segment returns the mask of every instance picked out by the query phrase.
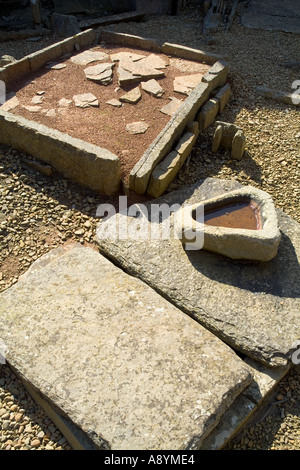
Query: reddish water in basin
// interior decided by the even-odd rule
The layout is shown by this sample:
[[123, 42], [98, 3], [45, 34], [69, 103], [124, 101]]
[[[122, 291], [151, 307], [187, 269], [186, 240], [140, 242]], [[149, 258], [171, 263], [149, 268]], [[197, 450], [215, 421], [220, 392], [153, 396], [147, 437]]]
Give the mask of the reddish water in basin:
[[205, 210], [204, 217], [204, 223], [210, 225], [230, 228], [234, 228], [254, 230], [258, 230], [262, 228], [260, 213], [259, 208], [253, 201], [238, 201], [237, 202], [229, 203], [222, 206], [219, 206], [212, 209]]

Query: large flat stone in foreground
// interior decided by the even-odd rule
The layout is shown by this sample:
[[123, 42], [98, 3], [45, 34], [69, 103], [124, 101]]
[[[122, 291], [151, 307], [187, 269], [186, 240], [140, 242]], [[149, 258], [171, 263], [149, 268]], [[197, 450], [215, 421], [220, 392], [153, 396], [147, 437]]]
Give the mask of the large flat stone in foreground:
[[223, 415], [252, 380], [250, 369], [229, 347], [138, 279], [129, 276], [91, 248], [72, 246], [53, 251], [36, 262], [20, 281], [0, 295], [0, 307], [1, 339], [8, 347], [7, 362], [54, 407], [84, 431], [89, 438], [101, 449], [134, 449], [196, 449], [217, 425]]
[[[134, 217], [136, 211], [130, 208], [129, 217], [124, 213], [115, 215], [99, 223], [97, 239], [100, 249], [126, 270], [140, 278], [166, 297], [170, 301], [217, 335], [225, 342], [249, 357], [268, 366], [280, 366], [290, 362], [291, 348], [300, 337], [299, 266], [300, 244], [300, 231], [299, 224], [281, 211], [277, 210], [279, 225], [282, 236], [276, 257], [267, 262], [256, 262], [232, 260], [221, 255], [202, 250], [185, 250], [180, 240], [173, 237], [163, 240], [159, 233], [159, 229], [163, 228], [172, 235], [172, 219], [167, 208], [177, 203], [180, 208], [183, 204], [190, 205], [242, 187], [235, 181], [209, 178], [192, 187], [173, 192], [145, 204], [146, 212], [151, 213], [151, 204], [166, 205], [166, 212], [159, 224], [146, 221], [147, 228], [156, 228], [151, 239], [145, 239], [144, 235], [138, 239], [141, 228], [142, 218]], [[104, 228], [117, 227], [117, 222], [121, 223], [123, 239], [114, 238], [112, 231], [105, 232]], [[126, 228], [129, 235], [128, 240], [124, 235]], [[137, 239], [132, 241], [132, 233]]]

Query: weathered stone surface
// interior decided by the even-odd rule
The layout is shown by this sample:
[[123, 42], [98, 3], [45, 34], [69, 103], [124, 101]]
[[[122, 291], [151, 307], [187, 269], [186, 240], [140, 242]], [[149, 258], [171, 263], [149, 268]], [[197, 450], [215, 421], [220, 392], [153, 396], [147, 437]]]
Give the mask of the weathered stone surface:
[[121, 107], [122, 105], [122, 104], [119, 100], [115, 99], [111, 99], [111, 100], [106, 101], [106, 104], [108, 104], [115, 107]]
[[[218, 253], [233, 259], [242, 259], [260, 261], [269, 261], [276, 256], [281, 238], [275, 207], [272, 198], [265, 192], [251, 186], [247, 186], [240, 189], [202, 201], [191, 205], [187, 208], [183, 208], [178, 214], [178, 231], [180, 238], [184, 244], [189, 242], [195, 235], [199, 235], [194, 244], [194, 249], [196, 249], [196, 244], [199, 243], [199, 249], [204, 249]], [[238, 225], [233, 228], [229, 226], [216, 226], [208, 224], [204, 224], [203, 220], [198, 220], [195, 216], [200, 206], [204, 205], [204, 213], [211, 210], [219, 209], [224, 204], [230, 204], [244, 201], [248, 203], [254, 203], [259, 209], [259, 221], [256, 218], [255, 229], [246, 229], [239, 219]]]
[[222, 128], [222, 136], [220, 145], [225, 148], [227, 149], [231, 149], [232, 145], [232, 141], [234, 136], [237, 132], [237, 131], [242, 130], [239, 126], [235, 125], [235, 124], [217, 120], [215, 123], [216, 127], [221, 126]]
[[117, 53], [111, 54], [110, 55], [110, 59], [114, 62], [119, 61], [130, 60], [134, 62], [146, 57], [145, 55], [133, 53], [134, 52], [128, 52], [125, 51]]
[[82, 93], [84, 94], [74, 95], [73, 97], [73, 101], [74, 99], [75, 106], [82, 108], [93, 107], [97, 107], [99, 106], [99, 102], [95, 95], [94, 95], [91, 93]]
[[93, 145], [60, 132], [48, 127], [0, 110], [0, 142], [35, 157], [40, 160], [50, 164], [59, 172], [71, 180], [83, 185], [100, 193], [110, 195], [117, 193], [120, 187], [121, 173], [120, 161], [116, 155], [98, 146]]
[[208, 81], [208, 79], [207, 79], [209, 75], [213, 76], [218, 77], [217, 86], [221, 86], [220, 87], [225, 85], [229, 70], [229, 63], [224, 60], [217, 60], [219, 61], [215, 62], [213, 66], [209, 69], [208, 73], [203, 76], [203, 81]]
[[158, 197], [162, 195], [182, 167], [190, 153], [198, 136], [198, 127], [194, 126], [193, 132], [186, 132], [181, 138], [174, 150], [168, 154], [154, 170], [151, 175], [147, 192], [147, 194], [153, 197]]
[[129, 133], [134, 134], [142, 134], [144, 133], [148, 130], [149, 126], [150, 125], [143, 121], [135, 121], [137, 122], [133, 122], [126, 125], [126, 129]]
[[129, 72], [134, 76], [138, 77], [142, 80], [154, 78], [160, 78], [164, 77], [164, 71], [153, 67], [146, 62], [146, 59], [142, 59], [138, 61], [124, 60], [120, 61], [120, 66], [125, 70]]
[[109, 63], [101, 63], [96, 65], [88, 67], [84, 70], [85, 75], [87, 79], [91, 80], [103, 85], [107, 85], [112, 82], [113, 70], [113, 65], [115, 64]]
[[72, 100], [66, 99], [67, 98], [63, 98], [59, 100], [58, 105], [60, 107], [68, 107], [72, 104]]
[[141, 85], [142, 89], [153, 96], [157, 97], [161, 97], [164, 93], [164, 91], [163, 89], [155, 79], [149, 79], [151, 80], [141, 82]]
[[[224, 341], [253, 359], [271, 366], [285, 365], [290, 359], [290, 348], [300, 336], [299, 309], [299, 281], [300, 231], [299, 224], [281, 211], [277, 210], [277, 214], [282, 237], [276, 257], [269, 262], [261, 263], [231, 260], [220, 255], [201, 250], [195, 251], [185, 251], [179, 239], [155, 239], [125, 240], [105, 238], [102, 228], [97, 240], [101, 249], [124, 268], [142, 279], [184, 311], [200, 322]], [[210, 178], [193, 186], [168, 194], [161, 198], [150, 202], [157, 204], [180, 205], [189, 205], [243, 187], [235, 181]], [[135, 225], [139, 220], [129, 216], [128, 223], [131, 229], [130, 233], [135, 233]], [[119, 216], [115, 216], [104, 222], [108, 224], [114, 224]], [[165, 224], [171, 223], [170, 217], [166, 215], [163, 219]], [[147, 202], [144, 206], [150, 210], [152, 204]]]
[[220, 125], [219, 124], [215, 130], [213, 137], [212, 148], [212, 152], [217, 152], [220, 146], [222, 137], [222, 126]]
[[222, 87], [221, 87], [219, 91], [216, 93], [215, 98], [219, 100], [219, 112], [222, 113], [230, 98], [231, 94], [231, 88], [229, 84], [227, 83]]
[[52, 70], [60, 70], [64, 68], [66, 68], [66, 64], [62, 63], [55, 63], [52, 62], [48, 64], [44, 67]]
[[203, 76], [203, 74], [193, 74], [191, 75], [187, 75], [176, 77], [173, 82], [173, 88], [175, 92], [184, 93], [182, 94], [188, 95], [192, 89], [194, 89], [196, 85], [200, 82]]
[[183, 103], [180, 99], [174, 97], [170, 97], [170, 102], [164, 106], [162, 107], [160, 111], [164, 114], [166, 114], [170, 116], [173, 116], [177, 111]]
[[131, 90], [124, 95], [120, 96], [119, 99], [122, 102], [133, 104], [136, 104], [141, 98], [142, 97], [140, 88], [139, 87], [136, 87]]
[[9, 111], [15, 108], [20, 104], [18, 99], [16, 95], [13, 93], [11, 93], [7, 95], [7, 99], [0, 107], [1, 110], [4, 111]]
[[154, 69], [165, 69], [168, 65], [168, 61], [162, 57], [156, 54], [153, 53], [149, 55], [141, 60], [140, 64], [147, 67], [147, 68]]
[[124, 86], [131, 85], [131, 84], [140, 82], [141, 78], [140, 76], [134, 75], [130, 72], [122, 67], [121, 62], [117, 68], [118, 82], [121, 87]]
[[219, 55], [191, 48], [177, 44], [173, 44], [165, 42], [161, 48], [161, 52], [167, 55], [171, 55], [190, 60], [194, 60], [200, 62], [205, 62], [208, 64], [213, 64], [217, 61], [223, 58]]
[[94, 250], [76, 246], [70, 246], [52, 251], [36, 262], [17, 284], [0, 294], [1, 338], [8, 347], [7, 359], [17, 372], [56, 409], [84, 431], [99, 449], [136, 450], [197, 449], [218, 423], [225, 412], [252, 380], [251, 370], [232, 350], [199, 324], [179, 310], [141, 281], [125, 273]]
[[41, 111], [42, 109], [42, 107], [38, 105], [29, 105], [27, 106], [23, 106], [23, 108], [32, 113], [37, 113]]
[[219, 111], [219, 101], [215, 98], [210, 98], [204, 105], [201, 109], [198, 116], [199, 127], [200, 131], [203, 131], [207, 129], [212, 123], [216, 117]]
[[245, 362], [251, 368], [254, 377], [251, 383], [239, 396], [232, 407], [226, 412], [218, 425], [203, 443], [200, 450], [219, 450], [223, 448], [236, 432], [237, 432], [246, 424], [263, 400], [271, 393], [273, 389], [282, 379], [290, 369], [290, 364], [284, 367], [272, 368], [265, 366], [246, 357]]
[[146, 193], [152, 197], [160, 197], [165, 191], [169, 185], [175, 177], [181, 167], [180, 155], [177, 151], [173, 150], [164, 159], [153, 171], [150, 178], [149, 185]]
[[81, 32], [79, 26], [78, 27], [78, 22], [76, 17], [71, 15], [62, 15], [64, 14], [53, 13], [51, 17], [51, 28], [54, 32], [63, 37], [68, 37], [73, 36]]
[[159, 44], [155, 40], [138, 36], [106, 30], [100, 30], [99, 41], [103, 41], [108, 43], [112, 43], [120, 45], [139, 48], [142, 50], [147, 50], [157, 52], [161, 52], [161, 48]]
[[3, 55], [0, 59], [0, 67], [3, 67], [16, 61], [16, 60], [13, 56], [7, 55]]
[[109, 55], [105, 52], [99, 51], [86, 50], [70, 58], [71, 62], [72, 62], [77, 65], [82, 65], [84, 66], [92, 62], [98, 61], [107, 60], [109, 59]]
[[173, 143], [179, 139], [185, 128], [188, 124], [194, 121], [198, 111], [209, 96], [209, 84], [200, 82], [196, 87], [189, 95], [172, 117], [169, 122], [163, 130], [153, 142], [133, 169], [130, 175], [130, 188], [139, 194], [143, 194], [146, 192], [150, 176], [152, 171], [157, 165], [172, 149]]
[[31, 103], [37, 105], [38, 105], [43, 103], [44, 99], [44, 97], [40, 95], [36, 95], [32, 98]]
[[292, 0], [288, 0], [283, 6], [281, 0], [264, 0], [263, 2], [251, 1], [247, 9], [243, 14], [241, 18], [241, 24], [245, 27], [270, 31], [281, 31], [289, 33], [300, 34], [300, 27], [299, 23], [300, 11], [299, 3]]
[[234, 136], [232, 142], [231, 157], [236, 160], [241, 160], [245, 150], [246, 143], [246, 139], [244, 134], [242, 130], [238, 130]]

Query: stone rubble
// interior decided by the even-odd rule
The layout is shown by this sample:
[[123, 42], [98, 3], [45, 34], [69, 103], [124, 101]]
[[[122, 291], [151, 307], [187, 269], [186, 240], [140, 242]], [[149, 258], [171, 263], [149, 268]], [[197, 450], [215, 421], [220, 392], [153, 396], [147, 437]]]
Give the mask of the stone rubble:
[[88, 67], [89, 68], [84, 69], [84, 73], [87, 79], [90, 80], [94, 81], [102, 85], [107, 85], [112, 82], [113, 68], [113, 64], [111, 63], [101, 63], [96, 65]]

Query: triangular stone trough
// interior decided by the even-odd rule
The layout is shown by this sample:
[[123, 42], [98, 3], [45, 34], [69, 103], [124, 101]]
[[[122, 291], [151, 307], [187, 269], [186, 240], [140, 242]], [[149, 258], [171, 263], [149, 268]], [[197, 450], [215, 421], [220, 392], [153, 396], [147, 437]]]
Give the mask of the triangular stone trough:
[[[190, 244], [194, 236], [200, 239], [199, 248], [215, 252], [234, 259], [241, 259], [261, 261], [268, 261], [276, 256], [281, 237], [275, 206], [269, 194], [254, 187], [248, 186], [234, 191], [216, 196], [208, 200], [202, 201], [183, 208], [178, 215], [179, 226], [178, 230], [180, 238], [184, 244]], [[201, 212], [200, 220], [196, 215]]]

